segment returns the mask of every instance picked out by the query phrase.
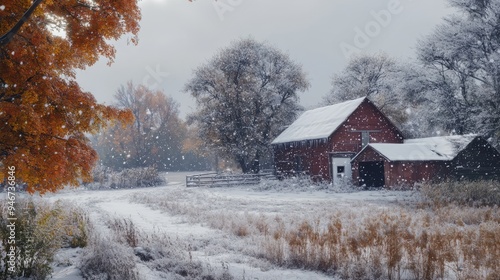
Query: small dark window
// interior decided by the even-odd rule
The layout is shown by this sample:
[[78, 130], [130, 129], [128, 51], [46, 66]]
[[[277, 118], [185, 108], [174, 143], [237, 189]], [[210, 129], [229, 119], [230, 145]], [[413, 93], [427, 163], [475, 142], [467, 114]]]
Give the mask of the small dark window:
[[345, 166], [337, 166], [337, 173], [345, 173]]

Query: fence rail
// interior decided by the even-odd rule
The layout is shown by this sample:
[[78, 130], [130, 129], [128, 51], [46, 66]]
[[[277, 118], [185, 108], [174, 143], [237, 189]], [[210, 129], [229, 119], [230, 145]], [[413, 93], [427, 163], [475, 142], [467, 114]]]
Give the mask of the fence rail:
[[259, 184], [262, 178], [271, 179], [277, 179], [272, 173], [246, 174], [219, 174], [214, 172], [212, 173], [206, 173], [186, 176], [186, 187], [212, 186], [210, 187], [225, 186], [246, 185], [250, 185]]

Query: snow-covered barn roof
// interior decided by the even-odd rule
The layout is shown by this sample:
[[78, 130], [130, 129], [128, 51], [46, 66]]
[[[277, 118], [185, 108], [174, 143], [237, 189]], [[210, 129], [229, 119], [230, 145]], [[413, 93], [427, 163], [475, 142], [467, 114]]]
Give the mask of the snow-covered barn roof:
[[[454, 159], [462, 150], [466, 148], [469, 143], [477, 137], [477, 135], [469, 134], [471, 135], [460, 135], [411, 139], [405, 140], [403, 144], [374, 143], [367, 145], [374, 149], [384, 157], [390, 161], [448, 161]], [[358, 155], [362, 153], [364, 149], [358, 154]]]
[[364, 101], [365, 97], [348, 101], [307, 111], [305, 112], [276, 138], [275, 138], [271, 144], [275, 144], [302, 141], [328, 138], [332, 133], [336, 131], [339, 126], [358, 108], [360, 104]]

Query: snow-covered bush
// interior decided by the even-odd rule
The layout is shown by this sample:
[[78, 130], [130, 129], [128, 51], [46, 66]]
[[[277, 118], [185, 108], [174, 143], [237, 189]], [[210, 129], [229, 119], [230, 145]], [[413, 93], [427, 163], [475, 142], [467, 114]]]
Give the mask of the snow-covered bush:
[[118, 172], [103, 166], [97, 166], [94, 170], [94, 182], [86, 184], [85, 186], [90, 189], [116, 189], [133, 188], [157, 186], [166, 183], [166, 179], [160, 175], [157, 169], [153, 167], [139, 168], [128, 168]]
[[121, 280], [125, 279], [130, 280], [134, 280], [139, 279], [134, 258], [134, 253], [133, 249], [110, 238], [103, 238], [99, 236], [94, 236], [88, 247], [84, 252], [80, 266], [80, 269], [85, 279], [92, 280]]
[[435, 184], [426, 184], [421, 187], [420, 191], [425, 201], [437, 205], [445, 205], [451, 203], [455, 203], [461, 205], [476, 206], [493, 206], [495, 205], [500, 206], [500, 182], [496, 181], [449, 181]]
[[[8, 271], [7, 267], [11, 267], [13, 263], [8, 263], [9, 259], [7, 255], [12, 244], [8, 242], [10, 236], [15, 236], [15, 255], [17, 258], [14, 263], [15, 273], [10, 275], [15, 278], [15, 276], [21, 276], [28, 277], [32, 279], [46, 279], [50, 274], [52, 270], [50, 266], [56, 252], [63, 247], [81, 247], [86, 246], [88, 233], [88, 220], [86, 215], [82, 210], [68, 204], [58, 202], [51, 204], [38, 200], [17, 198], [13, 215], [7, 207], [0, 208], [0, 236], [2, 249], [0, 267], [2, 279], [8, 279]], [[15, 228], [10, 226], [12, 221], [7, 218], [16, 217], [15, 223]]]

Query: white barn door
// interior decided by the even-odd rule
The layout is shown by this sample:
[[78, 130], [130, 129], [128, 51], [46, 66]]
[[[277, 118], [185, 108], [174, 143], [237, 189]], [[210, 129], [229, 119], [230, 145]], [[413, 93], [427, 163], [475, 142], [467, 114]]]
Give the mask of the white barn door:
[[331, 161], [332, 167], [332, 172], [333, 184], [336, 185], [342, 184], [347, 181], [350, 181], [352, 178], [351, 159], [347, 157], [332, 157]]

